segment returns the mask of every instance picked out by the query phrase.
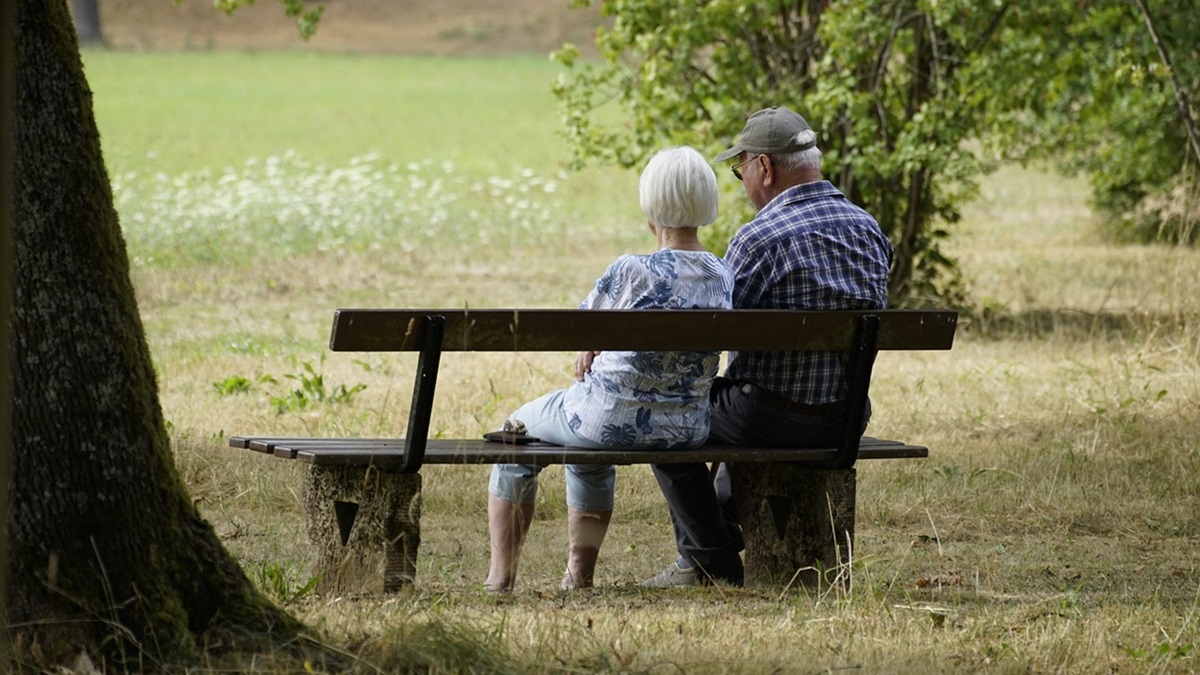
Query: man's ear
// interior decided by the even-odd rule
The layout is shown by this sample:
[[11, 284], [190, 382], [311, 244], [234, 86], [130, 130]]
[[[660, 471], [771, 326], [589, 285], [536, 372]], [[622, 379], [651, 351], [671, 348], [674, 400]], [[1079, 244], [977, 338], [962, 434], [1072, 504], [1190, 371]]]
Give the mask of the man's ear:
[[776, 177], [776, 173], [774, 165], [769, 156], [765, 155], [760, 155], [757, 160], [762, 163], [762, 183], [764, 187], [769, 187], [773, 184]]

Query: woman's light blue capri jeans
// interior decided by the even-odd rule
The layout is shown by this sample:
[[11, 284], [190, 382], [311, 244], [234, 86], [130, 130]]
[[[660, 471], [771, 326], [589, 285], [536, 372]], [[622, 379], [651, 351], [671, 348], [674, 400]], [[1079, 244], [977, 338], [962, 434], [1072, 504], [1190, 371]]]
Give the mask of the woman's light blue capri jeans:
[[[554, 444], [599, 449], [608, 447], [577, 435], [569, 428], [562, 403], [565, 390], [558, 390], [522, 405], [509, 418], [523, 422], [529, 435]], [[567, 504], [570, 508], [589, 511], [608, 511], [613, 509], [615, 490], [615, 467], [611, 465], [579, 465], [569, 464], [564, 466]], [[543, 467], [520, 464], [494, 464], [488, 489], [493, 496], [509, 501], [529, 504], [535, 501], [537, 489], [537, 477]]]

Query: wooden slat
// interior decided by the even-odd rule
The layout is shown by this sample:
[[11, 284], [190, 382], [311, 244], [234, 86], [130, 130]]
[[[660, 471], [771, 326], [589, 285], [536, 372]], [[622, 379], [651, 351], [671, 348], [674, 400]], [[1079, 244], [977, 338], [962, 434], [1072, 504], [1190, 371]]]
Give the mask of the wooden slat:
[[[833, 449], [799, 450], [793, 449], [749, 448], [713, 445], [691, 450], [601, 450], [557, 446], [543, 443], [513, 446], [473, 439], [437, 439], [428, 441], [424, 464], [470, 464], [519, 463], [549, 465], [570, 463], [587, 464], [631, 464], [734, 461], [745, 462], [823, 462], [832, 459], [837, 451]], [[403, 439], [294, 439], [269, 439], [258, 446], [270, 448], [277, 457], [292, 458], [317, 465], [374, 466], [386, 470], [402, 465]], [[928, 456], [928, 448], [895, 441], [865, 437], [860, 448], [859, 459], [923, 458]]]
[[230, 442], [231, 447], [247, 449], [268, 454], [277, 454], [281, 444], [291, 447], [302, 445], [312, 444], [319, 447], [325, 444], [333, 444], [339, 446], [375, 445], [392, 444], [403, 445], [405, 439], [347, 439], [323, 438], [272, 437], [231, 437]]
[[381, 439], [377, 441], [347, 440], [329, 439], [340, 442], [328, 443], [282, 443], [274, 445], [272, 453], [277, 457], [289, 459], [295, 459], [298, 452], [307, 450], [319, 452], [329, 451], [340, 452], [353, 452], [357, 451], [396, 455], [398, 458], [403, 456], [405, 445], [403, 439]]
[[684, 310], [356, 309], [336, 309], [329, 347], [335, 351], [415, 351], [420, 349], [423, 317], [436, 314], [446, 318], [443, 351], [570, 351], [586, 349], [629, 350], [817, 350], [844, 351], [849, 349], [857, 317], [867, 313], [881, 316], [879, 350], [943, 350], [952, 348], [958, 313], [944, 310], [897, 310], [818, 312], [770, 310]]
[[[236, 435], [230, 437], [228, 442], [230, 447], [238, 449], [247, 449], [272, 455], [277, 444], [282, 443], [310, 442], [328, 442], [345, 443], [349, 441], [356, 441], [361, 439], [332, 439], [324, 437], [266, 436], [244, 436]], [[374, 443], [387, 439], [368, 439]], [[403, 438], [398, 441], [403, 443]]]

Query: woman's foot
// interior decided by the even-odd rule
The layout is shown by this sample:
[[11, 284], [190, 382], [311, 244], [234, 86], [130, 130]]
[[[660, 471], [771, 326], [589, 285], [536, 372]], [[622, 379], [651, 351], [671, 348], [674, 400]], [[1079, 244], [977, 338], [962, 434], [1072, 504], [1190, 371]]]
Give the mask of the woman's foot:
[[571, 591], [592, 588], [593, 584], [591, 580], [584, 581], [573, 576], [570, 571], [565, 571], [559, 588], [563, 591]]

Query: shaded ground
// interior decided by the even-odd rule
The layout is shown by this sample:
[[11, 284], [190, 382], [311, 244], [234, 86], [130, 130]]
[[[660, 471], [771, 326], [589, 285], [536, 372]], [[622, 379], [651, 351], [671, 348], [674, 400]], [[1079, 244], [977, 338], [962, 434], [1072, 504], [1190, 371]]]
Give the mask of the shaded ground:
[[99, 0], [102, 30], [111, 46], [124, 49], [298, 49], [322, 51], [382, 52], [447, 55], [478, 55], [552, 51], [567, 40], [583, 47], [590, 45], [593, 29], [599, 19], [595, 9], [571, 10], [569, 0], [350, 0], [324, 0], [325, 9], [317, 35], [307, 45], [297, 36], [294, 24], [283, 14], [282, 5], [274, 0], [262, 0], [229, 16], [215, 10], [208, 0], [110, 0]]

